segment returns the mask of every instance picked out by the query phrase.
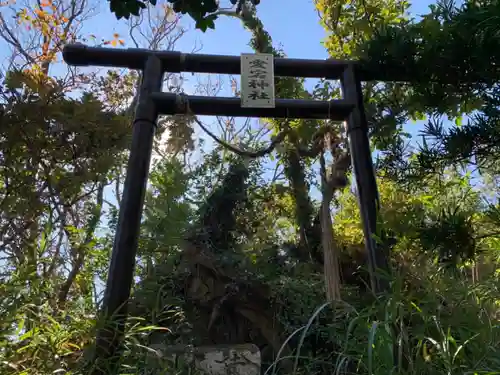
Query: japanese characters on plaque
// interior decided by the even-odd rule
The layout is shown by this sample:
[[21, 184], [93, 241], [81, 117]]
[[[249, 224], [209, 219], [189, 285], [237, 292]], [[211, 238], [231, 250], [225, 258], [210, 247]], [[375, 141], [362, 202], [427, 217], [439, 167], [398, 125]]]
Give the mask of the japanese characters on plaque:
[[241, 106], [249, 108], [275, 108], [274, 70], [274, 60], [272, 54], [241, 54]]

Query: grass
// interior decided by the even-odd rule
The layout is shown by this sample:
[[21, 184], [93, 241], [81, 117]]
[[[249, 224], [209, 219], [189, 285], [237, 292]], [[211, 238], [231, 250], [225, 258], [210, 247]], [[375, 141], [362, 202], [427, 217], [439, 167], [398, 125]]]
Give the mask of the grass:
[[[286, 357], [284, 349], [277, 353], [273, 363], [264, 371], [264, 375], [284, 373], [279, 363], [286, 360], [292, 365], [286, 375], [313, 374], [420, 375], [500, 375], [500, 321], [498, 312], [500, 299], [499, 282], [494, 278], [473, 284], [467, 280], [427, 271], [425, 275], [392, 279], [390, 292], [375, 298], [362, 297], [358, 294], [344, 291], [344, 301], [331, 305], [325, 302], [315, 309], [311, 307], [312, 313], [301, 313], [300, 307], [305, 303], [306, 298], [289, 298], [288, 312], [281, 313], [281, 318], [293, 322], [286, 328], [291, 332], [281, 348], [288, 344], [296, 350]], [[53, 373], [78, 374], [70, 371], [72, 359], [82, 360], [82, 349], [86, 342], [92, 341], [92, 325], [85, 316], [61, 319], [49, 318], [48, 311], [39, 308], [39, 323], [30, 331], [24, 330], [20, 338], [32, 338], [26, 344], [11, 342], [10, 348], [0, 351], [0, 373], [8, 375], [46, 374]], [[123, 360], [123, 374], [140, 374], [149, 366], [148, 358], [154, 350], [146, 346], [148, 333], [166, 328], [152, 326], [143, 319], [130, 319]], [[313, 305], [322, 299], [318, 288], [311, 288], [312, 279], [296, 281], [303, 288], [309, 282], [308, 291], [316, 290], [319, 298], [307, 300]], [[311, 338], [327, 336], [317, 354], [312, 350]], [[179, 374], [184, 372], [172, 365], [172, 368], [163, 368], [161, 374]]]
[[[294, 357], [294, 374], [306, 373], [312, 375], [314, 366], [319, 364], [331, 374], [347, 374], [351, 373], [373, 375], [404, 374], [413, 375], [500, 374], [500, 323], [497, 313], [500, 296], [497, 282], [493, 280], [473, 285], [466, 280], [459, 280], [442, 276], [426, 279], [427, 285], [416, 290], [404, 286], [401, 280], [393, 280], [391, 293], [375, 298], [372, 304], [365, 306], [360, 301], [340, 302], [335, 306], [324, 304], [318, 307], [307, 323], [297, 329], [287, 340], [286, 344], [296, 335], [301, 335]], [[302, 356], [305, 337], [315, 334], [313, 322], [327, 310], [333, 311], [335, 318], [329, 325], [329, 330], [338, 338], [332, 347], [331, 353], [322, 358]], [[278, 363], [284, 359], [279, 352], [277, 358], [266, 374], [275, 374], [278, 370]]]

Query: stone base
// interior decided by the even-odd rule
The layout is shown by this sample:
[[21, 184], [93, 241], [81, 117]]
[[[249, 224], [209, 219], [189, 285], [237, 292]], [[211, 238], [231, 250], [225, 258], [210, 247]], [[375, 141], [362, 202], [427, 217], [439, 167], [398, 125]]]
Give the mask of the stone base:
[[148, 366], [151, 371], [154, 366], [158, 370], [157, 374], [163, 374], [169, 368], [179, 370], [187, 369], [190, 374], [222, 375], [260, 375], [261, 367], [261, 357], [259, 349], [256, 345], [252, 344], [228, 345], [219, 345], [198, 347], [178, 345], [174, 346], [169, 346], [162, 344], [155, 344], [150, 347], [154, 350], [150, 363], [152, 366]]

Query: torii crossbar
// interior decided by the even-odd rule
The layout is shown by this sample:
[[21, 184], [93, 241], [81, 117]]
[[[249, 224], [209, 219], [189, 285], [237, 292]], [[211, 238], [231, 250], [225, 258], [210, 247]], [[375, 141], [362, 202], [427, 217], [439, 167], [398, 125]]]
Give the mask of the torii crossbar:
[[[86, 46], [80, 43], [64, 46], [63, 55], [66, 64], [77, 66], [102, 66], [133, 69], [142, 71], [142, 78], [133, 127], [132, 142], [121, 204], [103, 303], [103, 321], [109, 323], [97, 331], [96, 348], [96, 360], [115, 361], [122, 342], [128, 302], [132, 285], [141, 219], [158, 114], [169, 115], [186, 113], [186, 102], [192, 114], [201, 115], [248, 117], [329, 119], [337, 121], [347, 121], [347, 131], [350, 151], [356, 182], [369, 266], [371, 286], [375, 292], [381, 291], [383, 282], [377, 275], [377, 269], [386, 270], [387, 262], [384, 251], [378, 248], [374, 238], [378, 205], [378, 194], [368, 136], [368, 128], [364, 110], [360, 82], [375, 79], [355, 61], [291, 59], [285, 58], [274, 58], [274, 71], [276, 76], [340, 79], [343, 92], [343, 99], [326, 101], [277, 99], [275, 108], [242, 108], [238, 98], [192, 96], [161, 92], [164, 73], [194, 72], [199, 73], [241, 74], [240, 56], [192, 54], [170, 51], [157, 51], [142, 49], [118, 49]], [[110, 373], [99, 367], [95, 367], [94, 374]]]

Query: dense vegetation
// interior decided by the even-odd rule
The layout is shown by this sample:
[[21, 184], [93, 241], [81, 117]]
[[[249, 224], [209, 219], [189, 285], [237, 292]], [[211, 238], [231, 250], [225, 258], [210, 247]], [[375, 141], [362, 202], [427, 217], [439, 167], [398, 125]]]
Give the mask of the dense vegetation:
[[[239, 123], [232, 118], [219, 118], [211, 128], [218, 137], [245, 150], [265, 148], [273, 135], [284, 134], [280, 146], [264, 156], [250, 160], [195, 136], [200, 120], [187, 115], [161, 118], [144, 212], [121, 374], [143, 374], [150, 365], [148, 348], [159, 342], [196, 345], [253, 342], [260, 347], [266, 368], [275, 362], [277, 372], [313, 374], [500, 374], [499, 288], [500, 212], [497, 183], [500, 171], [498, 66], [500, 2], [491, 0], [467, 1], [460, 8], [447, 1], [435, 5], [420, 20], [409, 17], [407, 0], [316, 0], [315, 6], [327, 35], [324, 45], [332, 58], [359, 58], [367, 69], [415, 77], [411, 82], [366, 82], [363, 87], [373, 147], [378, 151], [376, 167], [381, 204], [379, 225], [385, 235], [378, 240], [390, 257], [389, 292], [375, 296], [367, 285], [365, 253], [355, 190], [340, 183], [320, 184], [332, 169], [342, 181], [346, 140], [341, 124], [289, 119]], [[176, 9], [160, 5], [127, 22], [130, 40], [117, 34], [99, 41], [81, 30], [94, 3], [65, 0], [44, 0], [16, 6], [3, 3], [0, 15], [0, 38], [16, 52], [2, 71], [0, 97], [0, 373], [8, 375], [78, 373], [90, 357], [117, 218], [131, 133], [131, 118], [136, 98], [138, 77], [136, 72], [75, 70], [54, 74], [63, 44], [76, 41], [115, 46], [130, 43], [142, 48], [171, 49], [185, 32]], [[244, 13], [225, 10], [218, 15], [239, 18], [252, 35], [250, 45], [257, 51], [284, 56], [258, 17], [253, 3], [247, 2]], [[309, 91], [302, 79], [276, 79], [278, 97], [326, 99], [340, 96], [339, 85], [322, 79]], [[316, 139], [326, 129], [336, 137], [339, 146], [334, 153]], [[216, 95], [223, 85], [209, 80], [196, 88], [203, 94]], [[415, 119], [424, 123], [419, 143], [409, 142], [408, 126], [416, 127]], [[182, 90], [183, 79], [176, 74], [165, 77], [170, 91]], [[233, 94], [238, 95], [238, 80], [231, 79]], [[323, 271], [325, 262], [329, 273], [326, 289]], [[174, 366], [162, 368], [170, 374], [180, 371]], [[325, 218], [321, 206], [333, 214]]]

